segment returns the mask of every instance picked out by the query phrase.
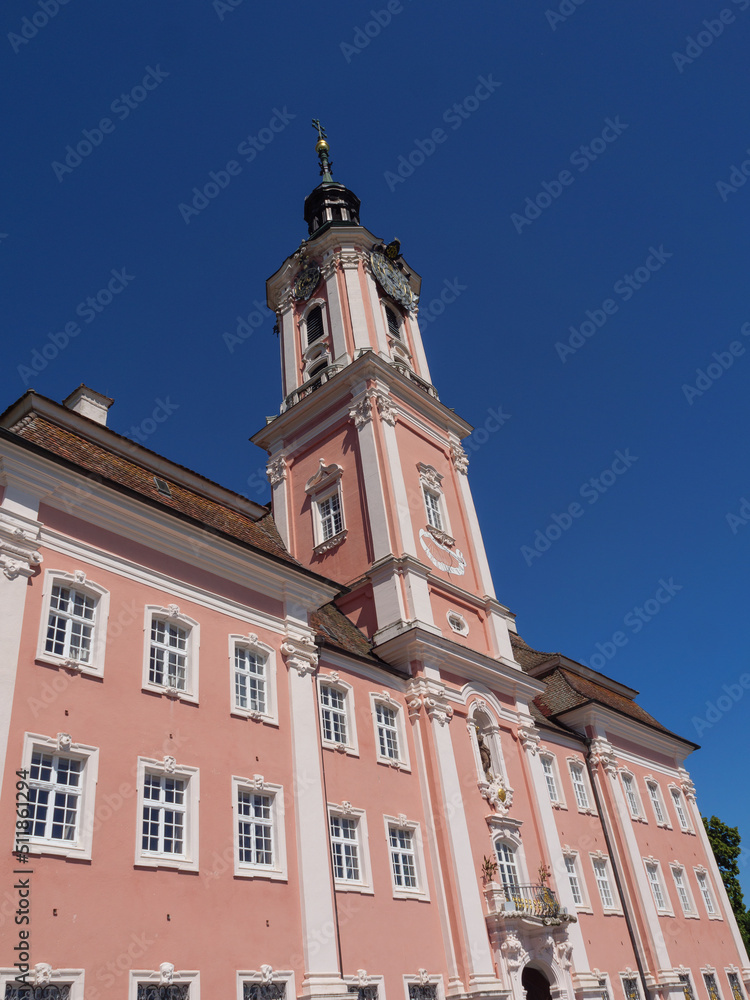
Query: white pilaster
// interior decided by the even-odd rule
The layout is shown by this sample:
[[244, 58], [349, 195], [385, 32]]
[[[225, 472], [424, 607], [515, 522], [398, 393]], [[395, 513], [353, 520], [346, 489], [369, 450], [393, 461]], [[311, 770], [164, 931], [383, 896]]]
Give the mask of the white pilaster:
[[359, 272], [359, 259], [355, 253], [341, 253], [341, 266], [344, 274], [349, 305], [349, 312], [352, 326], [355, 350], [367, 349], [372, 347], [365, 311]]
[[468, 827], [463, 806], [463, 795], [455, 759], [449, 726], [451, 713], [437, 686], [421, 681], [413, 684], [409, 692], [411, 708], [416, 697], [421, 699], [430, 717], [432, 734], [435, 745], [442, 796], [441, 811], [447, 818], [447, 828], [456, 883], [460, 900], [460, 913], [463, 931], [464, 947], [468, 965], [470, 990], [497, 991], [502, 988], [495, 974], [492, 952], [487, 931], [477, 873], [474, 867]]
[[288, 550], [292, 551], [291, 525], [290, 520], [288, 484], [288, 469], [286, 459], [283, 452], [271, 457], [267, 465], [267, 476], [272, 489], [272, 505], [274, 521], [284, 543]]
[[326, 287], [329, 320], [331, 329], [331, 342], [333, 360], [338, 361], [348, 355], [347, 349], [342, 305], [337, 273], [334, 261], [330, 259], [324, 263], [323, 270]]
[[375, 562], [391, 553], [391, 543], [386, 510], [385, 495], [373, 423], [373, 405], [365, 388], [353, 394], [353, 403], [350, 414], [358, 433], [358, 437], [367, 511], [373, 546], [373, 561]]
[[293, 791], [295, 804], [297, 849], [298, 853], [305, 976], [301, 988], [302, 997], [320, 997], [346, 993], [346, 986], [340, 978], [335, 915], [327, 829], [328, 819], [323, 786], [317, 720], [317, 707], [314, 688], [317, 654], [310, 636], [308, 642], [290, 638], [280, 647], [288, 665], [293, 763]]
[[[556, 885], [560, 903], [573, 915], [576, 911], [575, 902], [566, 873], [565, 861], [545, 778], [538, 752], [539, 733], [530, 717], [519, 733], [519, 741], [524, 749], [524, 754], [531, 775], [535, 798], [549, 864], [557, 875]], [[578, 973], [588, 971], [590, 967], [580, 923], [568, 923], [568, 936], [573, 949], [572, 956], [573, 967]]]
[[410, 330], [413, 350], [417, 363], [416, 371], [419, 376], [431, 383], [431, 377], [423, 344], [421, 331], [418, 324], [416, 311], [408, 313], [408, 319]]
[[280, 318], [280, 340], [283, 345], [282, 356], [283, 369], [282, 373], [283, 379], [283, 394], [284, 398], [294, 390], [299, 383], [298, 335], [295, 327], [294, 314], [291, 295], [286, 294], [279, 306]]
[[[42, 526], [37, 519], [40, 497], [29, 490], [20, 475], [18, 469], [11, 469], [8, 460], [0, 460], [0, 473], [6, 485], [5, 493], [0, 510], [0, 616], [0, 760], [7, 760], [9, 735], [27, 593], [29, 589], [27, 582], [43, 559], [37, 550]], [[0, 796], [2, 793], [3, 770], [0, 769]]]

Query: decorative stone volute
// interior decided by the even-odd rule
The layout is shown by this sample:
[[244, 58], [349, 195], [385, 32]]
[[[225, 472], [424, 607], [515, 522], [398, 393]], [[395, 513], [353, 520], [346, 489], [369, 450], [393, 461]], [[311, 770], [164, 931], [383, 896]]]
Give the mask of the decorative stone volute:
[[445, 686], [440, 683], [419, 678], [410, 682], [407, 688], [407, 704], [410, 716], [417, 716], [423, 707], [426, 711], [431, 721], [444, 725], [452, 719], [453, 709], [447, 701]]
[[610, 742], [602, 737], [596, 737], [591, 742], [589, 749], [589, 759], [595, 767], [601, 766], [607, 774], [614, 778], [617, 774], [617, 764], [614, 750]]
[[13, 518], [3, 514], [0, 518], [0, 567], [3, 573], [8, 579], [13, 580], [18, 578], [27, 579], [33, 575], [36, 569], [44, 559], [36, 547], [39, 542], [39, 527], [35, 531], [27, 526], [21, 526], [15, 522]]

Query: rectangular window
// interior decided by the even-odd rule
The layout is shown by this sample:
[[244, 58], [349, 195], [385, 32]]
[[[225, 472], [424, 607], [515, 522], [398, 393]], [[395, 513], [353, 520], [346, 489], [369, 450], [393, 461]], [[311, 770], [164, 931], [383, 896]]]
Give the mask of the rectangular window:
[[333, 815], [329, 817], [333, 866], [335, 878], [348, 881], [361, 881], [360, 869], [358, 833], [358, 824], [357, 820], [342, 816]]
[[66, 657], [82, 663], [90, 663], [92, 656], [92, 643], [95, 621], [96, 599], [92, 596], [62, 585], [53, 585], [50, 598], [50, 608], [45, 646], [45, 651], [54, 655]]
[[734, 1000], [745, 1000], [745, 996], [740, 981], [738, 974], [733, 972], [728, 972], [728, 979]]
[[35, 750], [32, 754], [29, 772], [29, 803], [28, 830], [31, 837], [49, 841], [74, 843], [78, 840], [81, 798], [83, 782], [83, 761], [55, 754], [50, 754]]
[[623, 977], [623, 989], [626, 1000], [640, 1000], [640, 996], [639, 992], [637, 979], [629, 977]]
[[680, 898], [680, 903], [683, 913], [693, 913], [693, 906], [685, 882], [685, 874], [681, 868], [672, 868], [672, 874], [674, 877], [674, 883], [677, 890], [677, 894]]
[[186, 690], [188, 656], [187, 651], [189, 630], [169, 622], [155, 618], [151, 622], [151, 638], [149, 664], [149, 682], [156, 685], [173, 688], [179, 691]]
[[657, 823], [660, 824], [665, 824], [665, 818], [658, 786], [656, 782], [648, 781], [647, 785]]
[[700, 891], [703, 898], [706, 909], [709, 916], [715, 915], [716, 911], [711, 891], [709, 886], [707, 877], [705, 872], [696, 872], [696, 875]]
[[664, 893], [660, 879], [657, 865], [652, 863], [646, 863], [646, 869], [654, 898], [658, 910], [663, 910], [667, 909]]
[[704, 973], [703, 976], [709, 1000], [721, 1000], [715, 976], [713, 973]]
[[408, 986], [409, 1000], [437, 1000], [437, 985], [433, 983], [422, 984], [418, 983], [410, 983]]
[[274, 863], [272, 797], [267, 795], [252, 792], [244, 788], [238, 788], [238, 800], [237, 804], [239, 845], [239, 861], [243, 864], [272, 867]]
[[638, 800], [635, 789], [635, 784], [633, 776], [622, 772], [621, 777], [624, 790], [632, 818], [640, 819], [640, 812]]
[[320, 692], [322, 728], [324, 740], [334, 743], [347, 744], [347, 729], [346, 696], [341, 690], [325, 685], [320, 685]]
[[600, 992], [600, 1000], [610, 1000], [610, 994], [606, 977], [598, 979], [598, 984]]
[[689, 974], [678, 974], [679, 981], [682, 985], [685, 1000], [695, 1000], [694, 994]]
[[571, 764], [570, 769], [571, 777], [577, 804], [580, 809], [589, 809], [590, 805], [582, 767], [575, 764]]
[[234, 654], [235, 676], [235, 691], [236, 707], [262, 713], [266, 713], [266, 657], [254, 652], [247, 648], [236, 646]]
[[680, 791], [674, 787], [671, 792], [676, 813], [680, 827], [682, 831], [689, 831], [690, 827]]
[[[165, 987], [161, 987], [156, 983], [138, 983], [137, 988], [136, 1000], [161, 1000], [165, 993]], [[190, 996], [190, 987], [189, 983], [173, 983], [169, 984], [167, 996], [172, 1000], [189, 1000]]]
[[551, 802], [556, 803], [560, 802], [554, 771], [554, 767], [552, 759], [548, 757], [540, 757], [549, 795]]
[[339, 493], [336, 492], [318, 502], [318, 507], [320, 518], [322, 541], [326, 541], [339, 534], [343, 529], [343, 518]]
[[393, 760], [399, 760], [399, 745], [397, 715], [396, 711], [380, 703], [376, 703], [376, 714], [379, 756]]
[[418, 889], [418, 884], [415, 852], [413, 840], [413, 831], [389, 825], [389, 840], [393, 878], [396, 888]]
[[613, 909], [615, 905], [613, 896], [610, 884], [607, 861], [603, 859], [593, 858], [593, 865], [595, 876], [603, 907], [606, 909]]
[[144, 779], [143, 798], [143, 813], [141, 847], [142, 851], [184, 857], [184, 849], [186, 806], [185, 796], [186, 781], [180, 778], [146, 772]]
[[574, 902], [577, 906], [583, 905], [583, 900], [575, 857], [569, 856], [565, 856], [565, 863]]
[[347, 989], [348, 994], [357, 994], [357, 1000], [378, 1000], [378, 989], [377, 985], [373, 984], [362, 985], [350, 984]]
[[428, 525], [438, 530], [443, 530], [443, 523], [440, 508], [440, 502], [439, 495], [423, 486], [423, 492], [426, 510]]

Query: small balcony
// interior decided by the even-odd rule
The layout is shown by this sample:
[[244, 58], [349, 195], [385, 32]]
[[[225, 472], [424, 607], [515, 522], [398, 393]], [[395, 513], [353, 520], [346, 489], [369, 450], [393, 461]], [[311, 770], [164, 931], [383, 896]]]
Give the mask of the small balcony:
[[505, 886], [493, 881], [485, 885], [484, 892], [489, 915], [496, 918], [520, 918], [530, 919], [533, 923], [558, 924], [576, 919], [560, 906], [554, 891], [546, 885], [540, 884], [521, 885], [517, 884]]
[[313, 392], [342, 370], [343, 365], [339, 364], [334, 364], [325, 368], [285, 397], [283, 411], [288, 409]]

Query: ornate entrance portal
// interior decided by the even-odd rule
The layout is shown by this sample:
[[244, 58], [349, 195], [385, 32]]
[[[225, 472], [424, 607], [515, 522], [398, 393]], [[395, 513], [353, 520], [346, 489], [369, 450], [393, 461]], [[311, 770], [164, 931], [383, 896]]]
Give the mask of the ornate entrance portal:
[[522, 973], [522, 985], [525, 991], [526, 1000], [551, 1000], [550, 983], [543, 973], [534, 968], [527, 966]]

